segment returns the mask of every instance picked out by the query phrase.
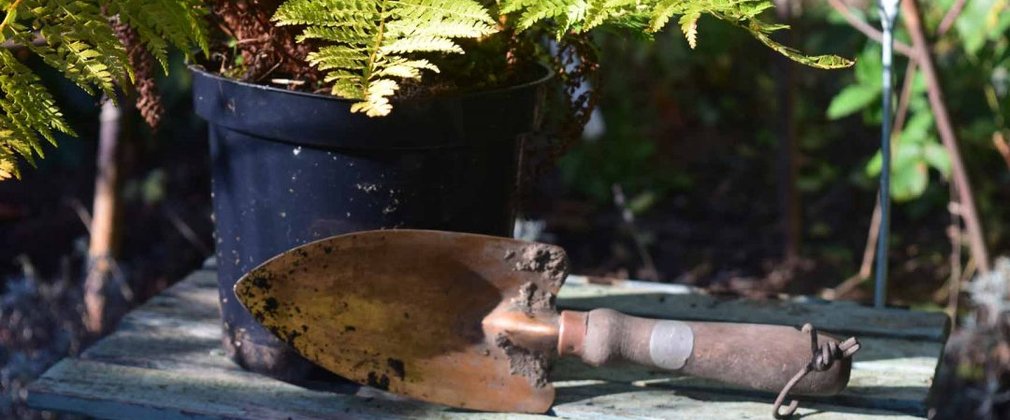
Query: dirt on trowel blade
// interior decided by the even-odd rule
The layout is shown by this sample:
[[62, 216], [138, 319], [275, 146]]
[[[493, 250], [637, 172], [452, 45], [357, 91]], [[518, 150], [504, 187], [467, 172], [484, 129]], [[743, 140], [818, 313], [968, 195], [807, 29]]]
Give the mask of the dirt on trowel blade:
[[[541, 244], [532, 244], [525, 247], [518, 253], [510, 252], [506, 254], [506, 260], [514, 260], [513, 266], [515, 271], [533, 272], [539, 274], [544, 284], [553, 290], [559, 289], [563, 283], [567, 274], [567, 259], [564, 253], [559, 248]], [[555, 293], [538, 286], [536, 281], [528, 281], [521, 286], [518, 294], [513, 300], [514, 305], [525, 312], [530, 313], [540, 311], [555, 311]]]
[[[512, 262], [512, 268], [516, 271], [537, 273], [541, 279], [528, 281], [522, 284], [517, 293], [511, 300], [513, 307], [531, 316], [537, 313], [555, 314], [556, 310], [555, 304], [556, 296], [555, 290], [559, 289], [563, 283], [567, 274], [567, 259], [563, 251], [556, 247], [540, 244], [531, 244], [516, 252], [511, 250], [504, 255], [506, 260]], [[498, 334], [493, 342], [506, 353], [509, 359], [510, 373], [527, 378], [534, 387], [545, 387], [549, 382], [551, 355], [541, 349], [530, 349], [514, 342], [505, 334]], [[539, 285], [547, 285], [547, 289]]]

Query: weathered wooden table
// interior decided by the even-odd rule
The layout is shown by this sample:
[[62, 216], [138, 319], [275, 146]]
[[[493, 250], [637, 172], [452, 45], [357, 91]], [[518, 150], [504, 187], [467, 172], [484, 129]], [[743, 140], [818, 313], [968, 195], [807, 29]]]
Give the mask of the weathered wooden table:
[[[100, 418], [137, 419], [168, 418], [250, 418], [423, 417], [526, 418], [522, 415], [475, 413], [411, 401], [357, 385], [291, 384], [243, 371], [226, 358], [221, 349], [215, 271], [202, 269], [132, 312], [120, 324], [118, 330], [77, 357], [60, 361], [29, 388], [28, 405], [38, 409], [77, 413]], [[727, 300], [692, 292], [684, 287], [627, 281], [608, 285], [595, 284], [573, 275], [560, 293], [559, 307], [575, 309], [610, 307], [633, 315], [696, 320], [740, 321], [799, 326], [806, 321], [825, 331], [860, 337], [864, 349], [856, 355], [850, 386], [843, 394], [829, 398], [801, 399], [802, 418], [894, 418], [923, 416], [926, 412], [924, 404], [946, 333], [947, 318], [942, 314], [897, 310], [877, 310], [849, 303], [811, 300], [767, 301]], [[668, 419], [737, 418], [771, 418], [773, 394], [732, 388], [717, 383], [638, 368], [594, 369], [564, 359], [555, 366], [552, 378], [557, 389], [557, 400], [549, 415], [565, 418], [661, 418]]]

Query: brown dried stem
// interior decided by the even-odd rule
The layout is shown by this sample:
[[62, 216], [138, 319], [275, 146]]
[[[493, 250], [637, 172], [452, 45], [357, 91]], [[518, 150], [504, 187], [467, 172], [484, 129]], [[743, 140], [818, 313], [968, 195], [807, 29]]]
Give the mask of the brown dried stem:
[[952, 323], [952, 328], [956, 326], [959, 295], [960, 296], [962, 268], [961, 263], [962, 255], [961, 255], [963, 231], [960, 226], [961, 220], [961, 214], [959, 202], [957, 201], [958, 193], [956, 184], [952, 183], [949, 185], [951, 198], [948, 207], [950, 215], [950, 221], [948, 229], [951, 244], [950, 267], [950, 274], [947, 292], [947, 311]]
[[88, 270], [84, 285], [85, 325], [88, 331], [94, 334], [100, 334], [109, 328], [108, 287], [114, 275], [120, 235], [121, 200], [118, 192], [122, 184], [122, 178], [119, 164], [122, 152], [121, 131], [121, 111], [114, 98], [105, 98], [100, 116], [99, 149], [97, 159], [97, 167], [98, 173], [95, 180], [95, 190], [88, 251]]
[[945, 15], [938, 27], [937, 35], [942, 35], [949, 31], [958, 17], [959, 17], [965, 5], [966, 1], [964, 0], [956, 0], [954, 3]]
[[990, 272], [990, 265], [982, 228], [974, 202], [973, 192], [966, 172], [943, 96], [941, 84], [930, 55], [929, 45], [924, 33], [916, 0], [903, 0], [902, 5], [905, 26], [912, 38], [917, 58], [927, 85], [927, 94], [941, 140], [949, 154], [953, 179], [957, 187], [961, 210], [969, 240], [972, 256], [978, 266], [978, 271], [983, 274]]
[[[881, 32], [856, 16], [850, 11], [848, 7], [839, 0], [828, 0], [829, 5], [841, 14], [844, 19], [854, 28], [876, 42], [881, 43], [883, 35]], [[903, 55], [909, 57], [915, 57], [914, 49], [909, 45], [895, 39], [894, 44], [894, 50]]]
[[1004, 160], [1007, 166], [1008, 170], [1010, 170], [1010, 146], [1004, 136], [1002, 132], [997, 131], [993, 133], [992, 139], [994, 146], [998, 152]]

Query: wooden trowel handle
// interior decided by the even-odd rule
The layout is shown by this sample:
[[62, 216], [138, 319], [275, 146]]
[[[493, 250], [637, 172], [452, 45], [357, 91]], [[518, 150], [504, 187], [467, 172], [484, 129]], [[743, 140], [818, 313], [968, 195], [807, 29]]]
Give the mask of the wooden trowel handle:
[[[565, 311], [561, 312], [558, 350], [560, 355], [574, 355], [594, 367], [621, 360], [756, 389], [779, 392], [795, 374], [810, 363], [813, 356], [811, 334], [792, 327], [752, 324], [672, 321], [633, 317], [608, 309], [598, 309], [587, 312]], [[851, 358], [838, 358], [827, 370], [810, 372], [792, 389], [792, 393], [804, 395], [830, 395], [842, 391], [848, 382], [851, 366]], [[837, 342], [834, 337], [819, 334], [818, 343]]]

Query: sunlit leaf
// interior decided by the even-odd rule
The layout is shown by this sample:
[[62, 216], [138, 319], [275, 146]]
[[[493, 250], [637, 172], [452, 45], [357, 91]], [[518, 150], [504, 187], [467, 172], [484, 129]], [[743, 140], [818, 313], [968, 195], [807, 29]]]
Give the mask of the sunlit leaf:
[[951, 171], [951, 162], [950, 157], [945, 147], [938, 143], [935, 140], [924, 145], [923, 153], [923, 157], [926, 163], [931, 167], [935, 169], [945, 178], [949, 178]]
[[879, 99], [881, 94], [879, 87], [875, 86], [858, 84], [848, 86], [832, 99], [827, 111], [827, 117], [830, 119], [838, 119], [852, 114], [865, 108]]
[[869, 43], [860, 54], [853, 70], [857, 82], [861, 84], [878, 87], [882, 86], [882, 73], [883, 69], [881, 48], [876, 43]]
[[916, 163], [894, 171], [891, 176], [891, 194], [894, 201], [899, 202], [912, 200], [922, 195], [929, 184], [927, 166], [923, 163]]
[[965, 51], [971, 55], [977, 55], [979, 51], [984, 46], [988, 36], [989, 31], [994, 27], [995, 22], [991, 22], [991, 12], [994, 8], [994, 4], [997, 0], [973, 0], [966, 3], [960, 15], [955, 23], [955, 27], [962, 40]]

